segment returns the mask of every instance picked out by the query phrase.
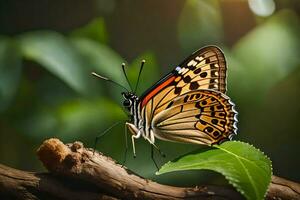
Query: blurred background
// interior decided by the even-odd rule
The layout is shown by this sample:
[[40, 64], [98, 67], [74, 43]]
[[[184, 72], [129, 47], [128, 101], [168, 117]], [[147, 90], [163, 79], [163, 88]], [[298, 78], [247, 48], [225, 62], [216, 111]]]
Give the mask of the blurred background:
[[[193, 52], [203, 46], [211, 44], [220, 46], [224, 50], [228, 63], [228, 94], [235, 103], [239, 114], [238, 135], [235, 139], [250, 143], [267, 154], [273, 162], [274, 174], [296, 181], [300, 181], [299, 137], [300, 111], [300, 21], [300, 4], [298, 0], [171, 0], [167, 1], [149, 0], [140, 1], [136, 0], [63, 0], [45, 0], [11, 1], [0, 0], [0, 160], [2, 164], [21, 169], [33, 171], [45, 171], [35, 154], [36, 149], [47, 138], [56, 137], [66, 142], [82, 141], [86, 147], [92, 147], [96, 136], [115, 122], [126, 119], [121, 107], [122, 99], [121, 95], [122, 89], [104, 81], [92, 77], [90, 73], [94, 71], [126, 85], [121, 68], [121, 62], [127, 63], [127, 68], [132, 86], [136, 81], [140, 62], [143, 58], [146, 62], [138, 91], [139, 95]], [[204, 182], [215, 183], [224, 180], [221, 176], [205, 171], [172, 173], [159, 176], [155, 175], [156, 168], [150, 157], [150, 145], [142, 139], [137, 142], [137, 158], [133, 160], [130, 142], [126, 166], [140, 175], [165, 183], [176, 185], [191, 185]], [[119, 161], [123, 162], [125, 149], [124, 126], [120, 124], [99, 140], [97, 149]], [[158, 145], [168, 156], [162, 159], [156, 151], [156, 159], [159, 165], [198, 148], [199, 146], [158, 141]]]

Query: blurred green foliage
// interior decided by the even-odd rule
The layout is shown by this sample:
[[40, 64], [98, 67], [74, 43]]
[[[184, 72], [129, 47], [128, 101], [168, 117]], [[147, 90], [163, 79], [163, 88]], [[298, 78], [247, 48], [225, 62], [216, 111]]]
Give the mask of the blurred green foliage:
[[[121, 107], [122, 98], [120, 94], [122, 89], [114, 85], [91, 76], [92, 71], [108, 77], [128, 87], [121, 69], [121, 63], [126, 62], [131, 85], [135, 85], [141, 60], [145, 58], [146, 62], [138, 90], [139, 95], [160, 78], [163, 72], [169, 71], [177, 64], [195, 50], [207, 44], [216, 44], [224, 50], [228, 64], [228, 94], [236, 104], [239, 115], [239, 135], [235, 138], [252, 143], [268, 154], [273, 162], [275, 174], [300, 180], [299, 168], [300, 160], [296, 159], [300, 151], [298, 147], [300, 106], [298, 102], [300, 97], [300, 37], [299, 15], [293, 1], [279, 1], [278, 7], [273, 14], [267, 17], [259, 17], [251, 12], [246, 1], [237, 1], [239, 6], [248, 8], [233, 23], [230, 17], [235, 11], [231, 1], [203, 1], [188, 0], [180, 2], [174, 1], [180, 9], [168, 6], [169, 10], [150, 10], [151, 4], [139, 3], [141, 11], [129, 4], [115, 1], [110, 14], [104, 13], [102, 17], [95, 17], [88, 23], [65, 33], [46, 29], [28, 31], [13, 35], [4, 35], [0, 37], [0, 158], [2, 163], [23, 169], [41, 169], [41, 165], [33, 154], [44, 138], [58, 137], [65, 142], [83, 141], [87, 147], [92, 147], [96, 136], [116, 121], [127, 119]], [[126, 166], [144, 176], [177, 185], [197, 184], [207, 180], [213, 181], [219, 179], [215, 175], [205, 172], [182, 172], [154, 177], [155, 167], [150, 158], [150, 145], [141, 139], [137, 144], [137, 158], [133, 160], [131, 151], [128, 152]], [[99, 140], [98, 149], [119, 161], [123, 161], [125, 148], [124, 127], [119, 125]], [[195, 149], [200, 146], [164, 142], [158, 141], [158, 144], [168, 157], [164, 159], [156, 155], [158, 162], [162, 164], [171, 159]], [[161, 17], [161, 23], [170, 21], [174, 18], [176, 30], [169, 31], [170, 38], [163, 34], [165, 24], [159, 25], [156, 16]], [[147, 33], [155, 35], [142, 50], [137, 51], [139, 43], [149, 40]], [[122, 32], [116, 32], [113, 19], [122, 21], [115, 24], [122, 24]], [[150, 28], [139, 28], [141, 21], [152, 24]], [[136, 30], [126, 30], [128, 24], [136, 25]], [[169, 43], [169, 49], [166, 53], [161, 46]], [[134, 36], [124, 34], [138, 31]], [[161, 63], [170, 63], [163, 69]], [[235, 32], [243, 32], [238, 35], [230, 35]]]

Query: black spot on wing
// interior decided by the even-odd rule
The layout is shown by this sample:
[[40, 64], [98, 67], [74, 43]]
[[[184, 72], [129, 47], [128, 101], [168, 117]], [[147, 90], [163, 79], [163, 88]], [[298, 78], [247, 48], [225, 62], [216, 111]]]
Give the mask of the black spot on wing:
[[218, 80], [215, 78], [211, 78], [210, 80], [210, 84], [218, 83], [216, 81]]
[[184, 98], [184, 103], [186, 103], [188, 101], [189, 97], [189, 95], [186, 95]]
[[191, 70], [195, 70], [197, 68], [194, 66], [189, 66], [190, 71]]
[[221, 112], [219, 114], [220, 118], [221, 117], [225, 116], [225, 113]]
[[174, 102], [172, 101], [171, 101], [166, 108], [170, 108], [172, 106]]
[[213, 128], [211, 127], [206, 127], [205, 130], [209, 133], [211, 133], [213, 130]]
[[204, 121], [200, 119], [199, 118], [199, 122], [203, 125], [207, 125], [208, 124]]
[[193, 100], [193, 99], [195, 95], [196, 94], [191, 94], [189, 100]]
[[207, 76], [207, 72], [202, 72], [200, 75], [201, 78], [205, 78]]
[[218, 124], [218, 120], [217, 119], [213, 119], [211, 120], [212, 124], [218, 125], [216, 124]]
[[201, 72], [201, 68], [199, 68], [195, 70], [194, 73], [195, 74], [199, 74]]
[[198, 89], [199, 85], [198, 82], [191, 82], [190, 85], [189, 89], [192, 90], [194, 90]]
[[170, 85], [170, 86], [177, 85], [179, 83], [177, 82], [175, 80], [171, 82]]
[[197, 93], [195, 98], [198, 99], [201, 97], [201, 94]]
[[187, 83], [188, 83], [192, 80], [190, 76], [185, 76], [183, 79], [184, 82]]
[[217, 108], [219, 110], [223, 109], [223, 106], [222, 105], [218, 105]]
[[210, 63], [210, 68], [213, 69], [217, 68], [213, 62], [211, 65]]
[[181, 87], [176, 87], [174, 91], [174, 94], [181, 94], [179, 93], [183, 90], [182, 89]]
[[197, 102], [195, 105], [195, 107], [201, 109], [202, 107], [200, 104], [200, 102]]
[[211, 76], [214, 77], [219, 77], [217, 76], [217, 72], [218, 71], [215, 70], [211, 71]]
[[214, 131], [213, 134], [215, 137], [219, 136], [220, 134], [220, 132], [218, 131]]

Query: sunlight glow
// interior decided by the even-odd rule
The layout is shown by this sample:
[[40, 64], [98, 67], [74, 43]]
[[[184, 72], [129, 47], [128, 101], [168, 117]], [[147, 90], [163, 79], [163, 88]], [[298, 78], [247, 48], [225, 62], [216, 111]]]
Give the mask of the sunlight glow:
[[266, 17], [272, 15], [275, 10], [275, 2], [272, 0], [248, 0], [249, 6], [253, 13], [254, 13], [259, 16]]

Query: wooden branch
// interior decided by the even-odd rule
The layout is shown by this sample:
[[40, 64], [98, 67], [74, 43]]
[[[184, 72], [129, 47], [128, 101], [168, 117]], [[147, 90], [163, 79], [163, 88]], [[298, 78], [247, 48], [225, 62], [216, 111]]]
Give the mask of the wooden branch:
[[[176, 187], [159, 184], [141, 177], [116, 163], [114, 160], [90, 149], [85, 149], [79, 141], [72, 144], [65, 145], [57, 139], [49, 139], [44, 142], [38, 150], [38, 156], [50, 173], [34, 173], [22, 171], [0, 165], [0, 199], [61, 199], [65, 200], [86, 199], [182, 199], [243, 199], [243, 197], [231, 187], [213, 186], [208, 185], [191, 188]], [[267, 199], [300, 199], [300, 184], [289, 181], [279, 177], [273, 176], [272, 181], [267, 195]]]

